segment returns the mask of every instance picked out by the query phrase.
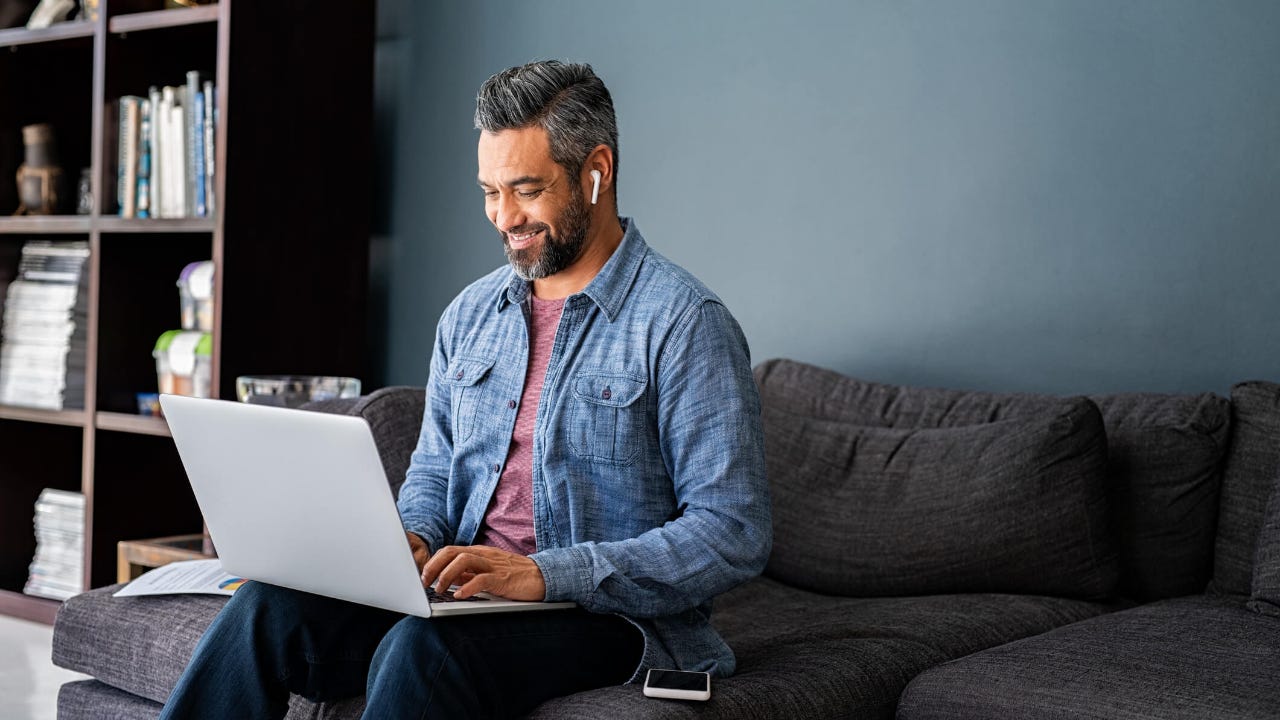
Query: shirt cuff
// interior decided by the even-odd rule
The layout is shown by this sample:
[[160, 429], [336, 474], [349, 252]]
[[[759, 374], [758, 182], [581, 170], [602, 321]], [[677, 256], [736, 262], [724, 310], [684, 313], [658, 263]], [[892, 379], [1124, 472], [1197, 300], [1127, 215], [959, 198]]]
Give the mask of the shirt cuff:
[[435, 537], [432, 532], [428, 523], [424, 521], [416, 522], [410, 519], [406, 519], [402, 521], [405, 532], [410, 532], [422, 538], [427, 544], [428, 548], [431, 553], [437, 552], [444, 545], [443, 538]]
[[583, 547], [575, 547], [549, 549], [532, 554], [528, 557], [535, 562], [542, 574], [546, 590], [545, 601], [572, 601], [584, 606], [589, 600], [594, 588], [591, 579], [592, 564], [590, 555]]

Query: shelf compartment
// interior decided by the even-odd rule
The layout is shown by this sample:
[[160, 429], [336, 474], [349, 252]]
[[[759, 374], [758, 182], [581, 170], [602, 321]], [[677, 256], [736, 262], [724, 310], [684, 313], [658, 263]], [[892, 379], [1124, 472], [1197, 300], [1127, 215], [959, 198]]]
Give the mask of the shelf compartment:
[[84, 429], [52, 424], [36, 424], [13, 419], [2, 419], [0, 423], [0, 456], [5, 460], [0, 465], [0, 590], [21, 594], [35, 553], [36, 543], [34, 526], [35, 502], [44, 488], [80, 492], [82, 483], [81, 463], [84, 443]]
[[91, 588], [114, 583], [117, 576], [117, 548], [120, 541], [200, 533], [203, 528], [203, 520], [172, 438], [115, 432], [97, 432], [95, 442], [95, 473], [92, 533], [90, 545]]
[[100, 412], [95, 415], [97, 427], [102, 430], [167, 437], [171, 435], [166, 421], [162, 418], [123, 413], [109, 412]]
[[54, 24], [47, 28], [29, 30], [23, 27], [0, 30], [0, 47], [14, 47], [33, 44], [52, 43], [81, 38], [91, 38], [95, 31], [95, 23], [86, 21], [68, 21]]
[[110, 18], [108, 28], [111, 33], [117, 34], [216, 22], [219, 15], [219, 6], [215, 4], [188, 8], [179, 8], [123, 14]]
[[[176, 284], [182, 270], [188, 263], [211, 259], [213, 250], [213, 236], [200, 233], [122, 233], [102, 236], [100, 247], [100, 293], [112, 301], [100, 303], [99, 317], [96, 408], [107, 413], [133, 415], [137, 408], [137, 393], [155, 393], [158, 389], [153, 347], [162, 333], [181, 328], [179, 295]], [[116, 418], [108, 414], [108, 426]]]
[[85, 221], [74, 215], [66, 215], [65, 219], [52, 216], [10, 218], [20, 206], [15, 174], [26, 158], [23, 136], [23, 126], [46, 123], [52, 126], [56, 155], [55, 165], [61, 169], [58, 187], [59, 213], [73, 213], [76, 206], [77, 186], [82, 170], [90, 167], [93, 111], [93, 65], [94, 43], [89, 37], [75, 42], [51, 43], [10, 48], [11, 52], [0, 52], [0, 88], [4, 88], [4, 98], [0, 105], [0, 215], [18, 227], [27, 222], [79, 223]]

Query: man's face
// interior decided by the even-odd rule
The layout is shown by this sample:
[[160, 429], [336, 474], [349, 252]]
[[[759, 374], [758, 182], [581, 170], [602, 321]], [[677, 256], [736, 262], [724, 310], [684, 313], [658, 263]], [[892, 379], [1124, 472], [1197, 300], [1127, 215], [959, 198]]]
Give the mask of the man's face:
[[589, 230], [590, 217], [576, 178], [569, 178], [563, 168], [552, 159], [547, 133], [537, 126], [515, 130], [504, 130], [497, 133], [481, 131], [478, 148], [479, 184], [484, 193], [486, 214], [501, 236], [506, 255], [517, 275], [526, 280], [536, 280], [551, 276], [569, 267], [580, 255]]

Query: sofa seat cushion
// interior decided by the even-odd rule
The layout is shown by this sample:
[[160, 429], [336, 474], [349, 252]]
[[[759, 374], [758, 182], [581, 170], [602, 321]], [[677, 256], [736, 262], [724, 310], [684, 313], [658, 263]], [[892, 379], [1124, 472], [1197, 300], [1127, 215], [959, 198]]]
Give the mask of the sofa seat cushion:
[[113, 585], [89, 591], [66, 600], [58, 612], [53, 634], [53, 662], [58, 666], [90, 675], [110, 686], [158, 703], [164, 703], [187, 664], [199, 639], [227, 600], [221, 596], [199, 595], [180, 595], [113, 599], [112, 595], [122, 585]]
[[1099, 617], [986, 651], [933, 668], [916, 678], [905, 691], [897, 715], [902, 720], [950, 720], [1003, 717], [1057, 719], [1075, 717], [1137, 719], [1274, 718], [1280, 705], [1280, 684], [1275, 680], [1280, 661], [1280, 620], [1247, 611], [1243, 596], [1198, 596], [1165, 601]]
[[712, 699], [704, 704], [646, 699], [638, 685], [604, 688], [550, 701], [535, 710], [534, 719], [624, 717], [646, 720], [689, 717], [758, 719], [788, 717], [855, 718], [892, 718], [901, 691], [918, 672], [944, 661], [1106, 612], [1106, 606], [1082, 601], [1015, 595], [967, 595], [865, 599], [826, 596], [793, 588], [768, 578], [758, 578], [717, 599], [712, 620], [736, 653], [739, 667], [735, 676], [713, 682]]

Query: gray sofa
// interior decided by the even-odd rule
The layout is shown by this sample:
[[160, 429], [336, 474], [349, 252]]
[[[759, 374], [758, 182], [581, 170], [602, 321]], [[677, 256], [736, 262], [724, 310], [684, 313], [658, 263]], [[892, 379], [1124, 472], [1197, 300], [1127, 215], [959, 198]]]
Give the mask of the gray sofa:
[[[860, 381], [800, 363], [778, 359], [758, 366], [775, 524], [774, 552], [763, 576], [718, 598], [713, 620], [738, 655], [738, 674], [715, 682], [710, 703], [646, 700], [637, 686], [611, 687], [550, 701], [532, 713], [536, 718], [993, 718], [1272, 718], [1280, 716], [1280, 497], [1266, 504], [1280, 483], [1280, 385], [1259, 382], [1236, 385], [1229, 400], [1215, 395], [1126, 394], [1071, 398], [907, 388]], [[59, 696], [59, 718], [154, 718], [203, 631], [224, 600], [210, 597], [115, 599], [102, 587], [66, 601], [55, 624], [54, 662], [96, 678], [64, 685]], [[403, 476], [423, 409], [420, 389], [390, 387], [358, 400], [315, 409], [361, 414], [373, 425], [393, 488]], [[321, 706], [294, 697], [290, 718], [358, 718], [362, 699]]]

